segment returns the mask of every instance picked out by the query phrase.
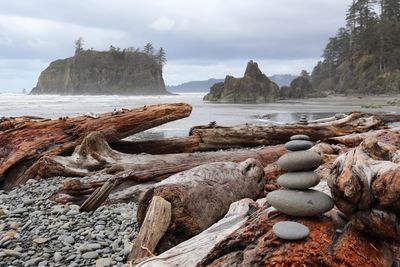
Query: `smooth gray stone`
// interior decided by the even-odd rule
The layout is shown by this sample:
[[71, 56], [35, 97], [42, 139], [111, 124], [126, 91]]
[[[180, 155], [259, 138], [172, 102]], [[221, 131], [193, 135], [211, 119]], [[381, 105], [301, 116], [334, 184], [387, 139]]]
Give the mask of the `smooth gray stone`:
[[281, 221], [283, 222], [279, 222], [274, 225], [272, 230], [274, 234], [278, 237], [282, 239], [289, 240], [300, 240], [306, 238], [309, 234], [309, 228], [304, 225], [300, 223], [289, 221]]
[[318, 167], [321, 163], [321, 159], [319, 154], [315, 152], [311, 151], [293, 151], [295, 152], [288, 153], [279, 158], [278, 162], [277, 163], [283, 170], [288, 171], [304, 171], [313, 170]]
[[304, 190], [290, 190], [284, 189], [282, 190], [278, 190], [271, 192], [267, 195], [267, 200], [269, 204], [281, 212], [288, 215], [299, 217], [304, 217], [315, 216], [320, 215], [328, 211], [334, 207], [334, 203], [331, 197], [321, 192], [314, 190], [310, 189]]
[[83, 254], [82, 253], [82, 258], [87, 259], [97, 259], [99, 255], [98, 254], [96, 251], [90, 251], [92, 252], [87, 252]]
[[310, 140], [310, 137], [308, 135], [298, 134], [299, 135], [294, 135], [290, 137], [290, 140]]
[[315, 172], [311, 171], [303, 171], [301, 172], [289, 172], [282, 175], [277, 179], [277, 183], [281, 186], [285, 188], [292, 189], [307, 189], [314, 186], [318, 184], [320, 180], [320, 178]]
[[305, 140], [293, 140], [291, 141], [290, 141], [285, 144], [285, 148], [291, 151], [307, 150], [311, 148], [313, 145], [313, 143], [309, 141]]

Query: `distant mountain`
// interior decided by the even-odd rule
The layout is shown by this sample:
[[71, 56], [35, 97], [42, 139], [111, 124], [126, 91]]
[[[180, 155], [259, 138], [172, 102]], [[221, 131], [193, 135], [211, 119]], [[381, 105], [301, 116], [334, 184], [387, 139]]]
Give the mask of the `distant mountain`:
[[167, 90], [170, 92], [208, 92], [212, 86], [216, 83], [219, 83], [224, 81], [224, 79], [219, 79], [211, 78], [211, 79], [200, 81], [191, 81], [183, 83], [179, 85], [171, 86], [167, 86]]
[[292, 81], [299, 76], [288, 74], [277, 74], [268, 77], [271, 81], [275, 82], [279, 87], [285, 86], [289, 86]]

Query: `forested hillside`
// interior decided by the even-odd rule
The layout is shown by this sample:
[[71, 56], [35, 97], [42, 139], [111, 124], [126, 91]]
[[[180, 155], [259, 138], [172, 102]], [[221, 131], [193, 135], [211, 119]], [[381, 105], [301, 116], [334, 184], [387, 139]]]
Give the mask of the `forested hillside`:
[[336, 36], [330, 38], [323, 53], [323, 60], [319, 62], [312, 72], [312, 80], [313, 88], [323, 91], [327, 91], [335, 93], [356, 94], [377, 94], [400, 93], [400, 0], [354, 0], [347, 11], [346, 18], [346, 26], [338, 30]]

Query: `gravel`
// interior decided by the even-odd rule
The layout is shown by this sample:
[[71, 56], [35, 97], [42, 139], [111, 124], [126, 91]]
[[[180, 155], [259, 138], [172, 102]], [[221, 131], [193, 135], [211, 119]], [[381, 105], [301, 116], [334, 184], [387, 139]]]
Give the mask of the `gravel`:
[[101, 207], [93, 213], [79, 213], [79, 206], [69, 203], [63, 205], [47, 200], [60, 186], [66, 178], [62, 177], [56, 177], [51, 179], [41, 180], [29, 180], [25, 185], [8, 192], [0, 190], [0, 266], [96, 266], [96, 262], [100, 266], [128, 266], [126, 258], [131, 248], [132, 242], [138, 233], [138, 226], [136, 220], [136, 203], [115, 204]]

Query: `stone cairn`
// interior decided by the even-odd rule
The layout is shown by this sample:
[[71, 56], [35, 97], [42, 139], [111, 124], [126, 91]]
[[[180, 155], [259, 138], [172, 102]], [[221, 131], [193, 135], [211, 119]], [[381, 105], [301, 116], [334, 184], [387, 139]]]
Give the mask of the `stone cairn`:
[[[319, 154], [308, 150], [313, 144], [307, 135], [295, 135], [290, 138], [291, 140], [284, 145], [290, 152], [280, 157], [277, 163], [281, 168], [287, 172], [278, 178], [277, 183], [284, 188], [270, 192], [267, 196], [267, 200], [270, 205], [279, 211], [285, 214], [296, 217], [307, 217], [318, 216], [332, 209], [334, 205], [332, 198], [326, 194], [309, 188], [315, 186], [320, 182], [320, 178], [314, 171], [321, 163], [321, 159]], [[285, 221], [277, 223], [273, 227], [273, 231], [275, 235], [283, 239], [290, 240], [298, 240], [307, 237], [309, 233], [309, 228], [297, 222]]]
[[307, 115], [306, 114], [302, 114], [300, 117], [299, 124], [305, 125], [309, 124], [308, 123]]

